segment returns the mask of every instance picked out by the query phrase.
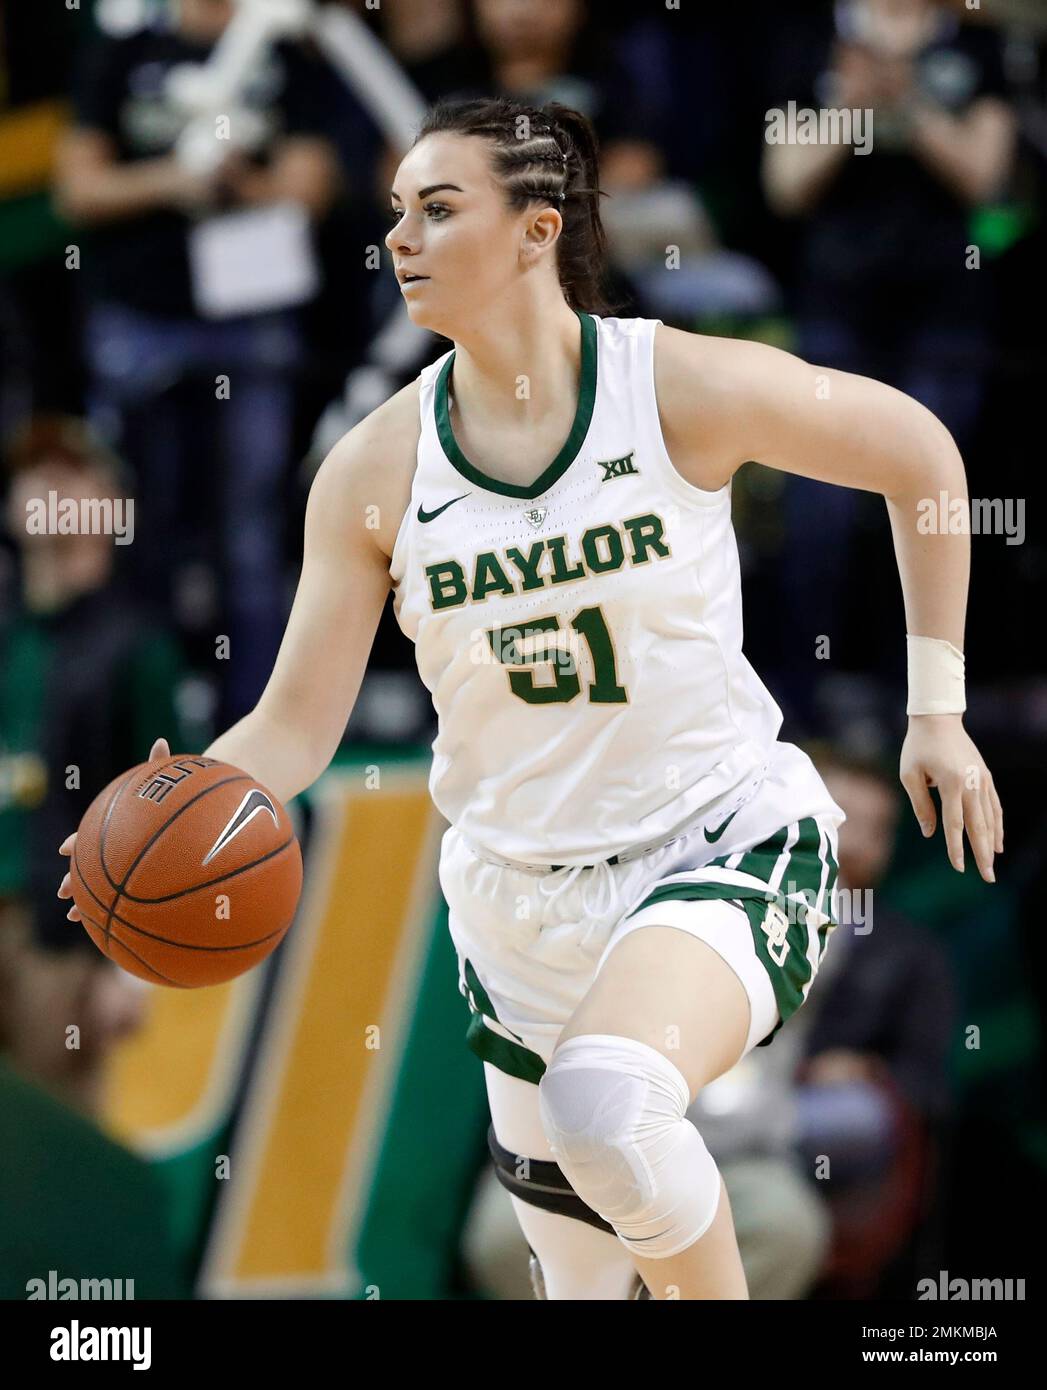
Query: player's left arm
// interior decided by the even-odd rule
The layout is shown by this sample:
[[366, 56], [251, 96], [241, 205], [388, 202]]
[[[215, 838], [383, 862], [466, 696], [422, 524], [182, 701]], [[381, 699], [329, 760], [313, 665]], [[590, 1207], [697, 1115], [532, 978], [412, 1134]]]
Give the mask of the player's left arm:
[[[900, 391], [866, 377], [811, 365], [788, 353], [759, 343], [698, 336], [662, 326], [656, 334], [655, 381], [663, 434], [675, 466], [692, 485], [709, 491], [722, 487], [744, 461], [755, 461], [781, 471], [883, 495], [888, 506], [909, 635], [945, 639], [962, 652], [970, 565], [970, 534], [916, 525], [930, 498], [937, 509], [943, 493], [970, 513], [963, 461], [948, 430], [930, 411]], [[1003, 815], [990, 772], [963, 726], [961, 714], [911, 714], [901, 757], [901, 779], [925, 836], [935, 833], [936, 813], [929, 787], [938, 787], [949, 860], [962, 872], [964, 827], [982, 877], [993, 882], [993, 855], [1003, 851]]]

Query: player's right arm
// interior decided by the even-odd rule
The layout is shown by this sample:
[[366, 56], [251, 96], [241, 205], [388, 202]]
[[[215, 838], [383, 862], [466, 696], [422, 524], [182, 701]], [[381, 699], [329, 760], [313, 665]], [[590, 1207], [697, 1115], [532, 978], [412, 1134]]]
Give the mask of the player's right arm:
[[[351, 430], [335, 445], [315, 475], [306, 510], [303, 564], [294, 602], [271, 677], [255, 708], [213, 742], [204, 753], [246, 771], [286, 803], [320, 776], [337, 750], [357, 697], [380, 618], [390, 587], [389, 565], [395, 538], [410, 495], [419, 429], [417, 383], [413, 381]], [[165, 739], [154, 743], [149, 760], [170, 755]], [[65, 874], [57, 894], [62, 899], [71, 898], [70, 876]], [[75, 832], [59, 848], [63, 855], [73, 854]], [[74, 904], [66, 916], [80, 919]]]
[[318, 778], [337, 750], [356, 700], [390, 585], [389, 566], [394, 540], [409, 496], [418, 436], [417, 386], [414, 382], [357, 425], [334, 446], [315, 476], [307, 504], [303, 566], [294, 602], [271, 677], [256, 707], [206, 749], [204, 753], [245, 770], [286, 803]]

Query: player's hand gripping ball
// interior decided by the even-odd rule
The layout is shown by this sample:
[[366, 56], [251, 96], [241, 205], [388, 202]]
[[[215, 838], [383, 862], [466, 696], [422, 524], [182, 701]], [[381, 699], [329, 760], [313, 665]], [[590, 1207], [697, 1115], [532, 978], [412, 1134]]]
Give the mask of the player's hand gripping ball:
[[302, 886], [302, 855], [288, 816], [281, 803], [246, 772], [206, 756], [165, 754], [124, 772], [102, 791], [87, 810], [74, 841], [69, 887], [85, 928], [99, 949], [128, 972], [157, 984], [185, 988], [217, 984], [241, 975], [267, 957], [281, 941], [292, 921]]

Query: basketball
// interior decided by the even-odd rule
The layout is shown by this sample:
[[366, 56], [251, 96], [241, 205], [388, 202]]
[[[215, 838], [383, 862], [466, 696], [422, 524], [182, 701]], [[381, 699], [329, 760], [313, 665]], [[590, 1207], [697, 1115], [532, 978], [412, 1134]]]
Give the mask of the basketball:
[[79, 827], [71, 871], [72, 894], [88, 934], [101, 951], [128, 972], [154, 983], [181, 989], [212, 985], [238, 977], [267, 957], [281, 941], [293, 918], [302, 885], [302, 860], [299, 846], [284, 806], [245, 772], [213, 758], [184, 754], [137, 765], [111, 782], [90, 805]]

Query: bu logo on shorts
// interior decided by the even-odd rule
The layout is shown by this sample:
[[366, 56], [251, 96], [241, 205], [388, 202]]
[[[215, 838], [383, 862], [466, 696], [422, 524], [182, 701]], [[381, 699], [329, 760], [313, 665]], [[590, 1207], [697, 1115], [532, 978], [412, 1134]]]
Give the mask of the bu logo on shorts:
[[761, 928], [768, 936], [768, 955], [779, 967], [783, 966], [790, 948], [787, 938], [789, 923], [788, 916], [782, 908], [774, 903], [770, 903], [761, 924]]

